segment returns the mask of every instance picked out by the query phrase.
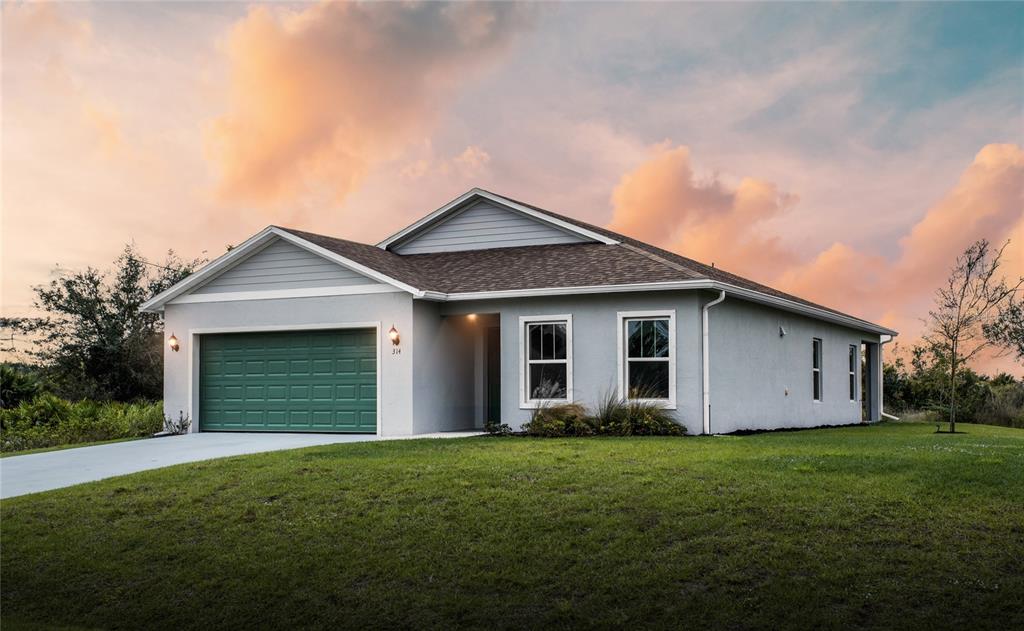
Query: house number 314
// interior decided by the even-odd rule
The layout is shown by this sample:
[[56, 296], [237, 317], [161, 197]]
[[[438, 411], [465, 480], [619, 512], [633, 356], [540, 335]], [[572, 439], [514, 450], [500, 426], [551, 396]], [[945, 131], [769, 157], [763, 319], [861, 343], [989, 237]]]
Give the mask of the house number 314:
[[392, 348], [392, 355], [400, 355], [401, 353], [401, 348], [399, 348], [395, 347], [397, 348]]

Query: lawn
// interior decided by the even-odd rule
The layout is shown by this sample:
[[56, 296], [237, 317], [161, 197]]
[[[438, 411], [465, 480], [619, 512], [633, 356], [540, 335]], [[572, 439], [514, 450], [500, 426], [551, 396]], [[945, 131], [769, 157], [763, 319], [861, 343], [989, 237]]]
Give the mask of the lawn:
[[1024, 628], [1024, 430], [964, 424], [964, 435], [934, 434], [934, 425], [885, 425], [733, 437], [548, 439], [491, 438], [404, 441], [327, 446], [183, 465], [2, 502], [1, 618], [5, 629], [31, 624], [110, 628], [483, 627], [493, 629], [532, 627], [845, 628]]

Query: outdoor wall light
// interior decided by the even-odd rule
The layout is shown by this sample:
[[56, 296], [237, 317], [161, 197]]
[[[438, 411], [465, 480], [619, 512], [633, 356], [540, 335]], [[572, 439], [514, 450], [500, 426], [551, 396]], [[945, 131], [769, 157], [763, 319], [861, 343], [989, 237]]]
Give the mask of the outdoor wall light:
[[388, 330], [388, 335], [390, 339], [395, 346], [399, 345], [400, 341], [400, 337], [398, 331], [393, 324], [389, 331]]
[[178, 338], [172, 333], [172, 334], [168, 340], [168, 345], [172, 351], [176, 352], [180, 350], [180, 346]]
[[476, 321], [477, 317], [477, 314], [473, 313], [471, 313], [466, 316], [468, 320], [468, 321], [472, 322]]

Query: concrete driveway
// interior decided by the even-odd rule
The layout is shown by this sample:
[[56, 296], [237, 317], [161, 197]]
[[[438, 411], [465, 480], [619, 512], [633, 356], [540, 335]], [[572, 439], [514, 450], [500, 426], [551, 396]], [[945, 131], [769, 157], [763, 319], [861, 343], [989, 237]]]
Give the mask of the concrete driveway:
[[[348, 443], [381, 440], [374, 435], [336, 434], [193, 433], [181, 436], [170, 436], [9, 457], [0, 459], [0, 499], [54, 489], [126, 474], [178, 464], [223, 457], [338, 443]], [[452, 432], [428, 437], [456, 437], [476, 434]]]

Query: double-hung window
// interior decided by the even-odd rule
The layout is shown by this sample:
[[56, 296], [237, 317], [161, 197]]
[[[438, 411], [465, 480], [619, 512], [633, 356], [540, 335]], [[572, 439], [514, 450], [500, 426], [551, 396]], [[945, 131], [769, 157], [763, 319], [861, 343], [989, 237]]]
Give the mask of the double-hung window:
[[618, 313], [619, 383], [620, 396], [625, 399], [650, 401], [660, 403], [669, 408], [675, 408], [675, 337], [674, 310], [643, 312], [622, 312]]
[[857, 367], [859, 356], [858, 347], [854, 345], [850, 345], [849, 348], [848, 368], [849, 372], [849, 393], [850, 401], [857, 401]]
[[554, 316], [525, 316], [520, 318], [521, 398], [521, 406], [527, 408], [547, 402], [572, 402], [572, 315]]
[[813, 356], [812, 363], [812, 379], [813, 401], [822, 401], [822, 340], [818, 338], [813, 338], [812, 343], [812, 352]]

